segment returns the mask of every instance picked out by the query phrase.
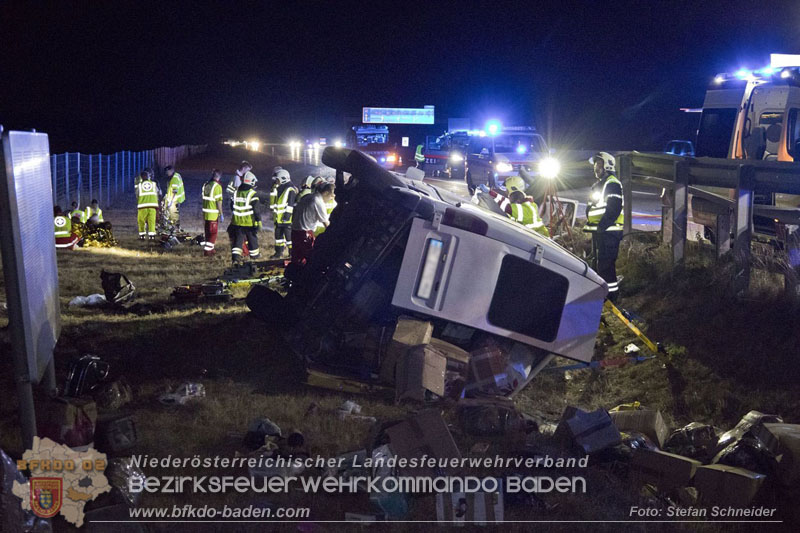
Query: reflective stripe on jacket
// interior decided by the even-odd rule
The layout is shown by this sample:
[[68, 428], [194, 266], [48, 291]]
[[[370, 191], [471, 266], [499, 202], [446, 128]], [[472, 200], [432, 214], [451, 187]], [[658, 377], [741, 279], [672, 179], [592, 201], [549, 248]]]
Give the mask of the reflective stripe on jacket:
[[139, 209], [146, 208], [154, 208], [158, 207], [158, 196], [157, 187], [154, 181], [148, 179], [140, 182], [136, 187], [137, 193], [137, 206]]
[[232, 224], [237, 226], [248, 227], [253, 227], [256, 221], [254, 204], [258, 202], [256, 195], [256, 191], [251, 188], [246, 189], [238, 189], [233, 199], [233, 211]]
[[[592, 198], [588, 206], [587, 215], [587, 223], [583, 230], [588, 231], [597, 231], [597, 226], [605, 214], [609, 198], [618, 198], [623, 208], [612, 225], [610, 225], [606, 231], [622, 231], [624, 222], [624, 198], [622, 192], [622, 184], [613, 174], [608, 176], [605, 180], [597, 198]], [[608, 193], [608, 187], [611, 183], [619, 186], [620, 194], [612, 193]]]
[[272, 207], [275, 214], [274, 223], [286, 225], [291, 224], [296, 197], [297, 189], [290, 183], [280, 185], [276, 192], [276, 200]]
[[185, 202], [185, 192], [182, 177], [179, 173], [175, 172], [169, 182], [167, 196], [170, 202], [173, 198], [175, 202], [179, 204]]
[[214, 180], [210, 180], [203, 185], [202, 194], [203, 206], [202, 208], [204, 220], [213, 221], [217, 220], [219, 217], [219, 211], [217, 208], [217, 203], [222, 201], [223, 193], [221, 184]]

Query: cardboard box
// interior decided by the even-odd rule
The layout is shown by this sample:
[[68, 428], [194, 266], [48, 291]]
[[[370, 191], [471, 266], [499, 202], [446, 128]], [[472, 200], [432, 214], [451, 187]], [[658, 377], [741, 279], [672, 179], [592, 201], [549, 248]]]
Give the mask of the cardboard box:
[[630, 465], [630, 479], [635, 485], [654, 484], [661, 492], [689, 485], [698, 467], [703, 466], [700, 461], [658, 450], [638, 449], [633, 454]]
[[385, 357], [381, 363], [379, 376], [381, 381], [385, 383], [391, 384], [395, 383], [395, 376], [397, 363], [401, 357], [403, 357], [409, 348], [422, 344], [429, 344], [432, 337], [433, 326], [430, 322], [417, 320], [406, 316], [400, 316], [398, 320], [392, 339], [387, 347]]
[[447, 359], [468, 365], [470, 360], [469, 352], [443, 340], [435, 338], [431, 338], [430, 343], [433, 346], [442, 353]]
[[497, 346], [491, 344], [470, 353], [470, 375], [466, 390], [470, 391], [474, 390], [478, 390], [486, 393], [495, 394], [499, 393], [506, 380], [506, 367], [507, 361], [505, 353]]
[[441, 493], [437, 494], [436, 508], [437, 512], [437, 521], [448, 523], [452, 525], [462, 526], [466, 523], [476, 525], [485, 525], [489, 523], [499, 523], [504, 521], [504, 503], [502, 490], [494, 493]]
[[[436, 458], [461, 458], [461, 454], [452, 437], [439, 411], [435, 409], [424, 410], [400, 423], [385, 429], [390, 440], [389, 447], [392, 452], [399, 457], [408, 458], [420, 458], [425, 455]], [[407, 467], [399, 469], [402, 475], [426, 475], [431, 473], [432, 469], [427, 467], [412, 468]]]
[[777, 461], [776, 475], [781, 483], [785, 485], [794, 485], [800, 483], [800, 424], [765, 423], [755, 427], [751, 430], [756, 438], [774, 455]]
[[430, 391], [440, 397], [444, 396], [445, 390], [445, 375], [447, 361], [443, 354], [431, 345], [419, 345], [409, 349], [404, 356], [398, 362], [396, 372], [396, 402], [407, 399], [423, 402], [426, 398], [426, 391]]
[[621, 443], [621, 436], [606, 410], [599, 409], [590, 413], [574, 407], [567, 407], [564, 412], [556, 430], [554, 436], [564, 442], [572, 443], [578, 447], [585, 453], [590, 454]]
[[669, 429], [666, 424], [660, 411], [654, 410], [624, 410], [609, 413], [617, 428], [621, 431], [629, 432], [633, 431], [641, 433], [647, 436], [659, 447], [663, 447], [664, 443], [669, 435]]
[[698, 467], [695, 474], [694, 484], [699, 493], [699, 501], [701, 505], [716, 505], [720, 506], [747, 507], [754, 499], [765, 479], [766, 475], [757, 473], [741, 468], [717, 464]]

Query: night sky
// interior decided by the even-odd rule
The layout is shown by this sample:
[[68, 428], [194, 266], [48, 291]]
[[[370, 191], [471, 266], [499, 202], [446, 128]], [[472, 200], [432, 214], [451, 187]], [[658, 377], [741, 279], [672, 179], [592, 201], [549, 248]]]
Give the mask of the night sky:
[[670, 139], [690, 137], [698, 118], [679, 112], [678, 107], [700, 107], [707, 83], [718, 72], [766, 66], [770, 52], [800, 53], [800, 1], [702, 2], [640, 0], [635, 2], [550, 1], [542, 2], [290, 2], [3, 2], [0, 8], [0, 121], [7, 129], [36, 129], [50, 133], [51, 151], [105, 152], [257, 135], [276, 143], [294, 136], [342, 136], [345, 116], [358, 116], [363, 105], [406, 107], [436, 106], [437, 117], [470, 117], [476, 125], [497, 116], [506, 124], [535, 124], [555, 145], [574, 148], [657, 149]]

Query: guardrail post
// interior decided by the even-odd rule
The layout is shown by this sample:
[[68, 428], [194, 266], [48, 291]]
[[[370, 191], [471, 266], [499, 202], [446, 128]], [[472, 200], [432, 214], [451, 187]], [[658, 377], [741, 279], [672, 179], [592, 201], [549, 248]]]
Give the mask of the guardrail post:
[[629, 234], [632, 230], [632, 156], [629, 154], [623, 154], [620, 158], [619, 174], [623, 190], [623, 210], [624, 214], [623, 233], [625, 235]]
[[672, 210], [671, 232], [672, 262], [673, 266], [683, 264], [685, 256], [685, 251], [687, 235], [688, 217], [688, 189], [689, 167], [688, 162], [684, 161], [676, 161], [674, 168], [674, 185], [671, 212]]
[[69, 207], [71, 203], [70, 197], [69, 174], [69, 151], [64, 154], [65, 158], [65, 187], [66, 207]]
[[731, 215], [729, 211], [725, 213], [716, 215], [716, 235], [715, 246], [716, 258], [718, 259], [731, 250]]
[[754, 185], [754, 167], [747, 165], [740, 165], [737, 171], [738, 185], [735, 191], [734, 206], [735, 231], [734, 244], [735, 273], [734, 286], [737, 295], [748, 289], [750, 278], [750, 264]]
[[673, 215], [673, 202], [674, 190], [668, 190], [661, 198], [662, 207], [661, 208], [661, 230], [662, 244], [669, 246], [672, 246], [673, 225], [672, 227]]

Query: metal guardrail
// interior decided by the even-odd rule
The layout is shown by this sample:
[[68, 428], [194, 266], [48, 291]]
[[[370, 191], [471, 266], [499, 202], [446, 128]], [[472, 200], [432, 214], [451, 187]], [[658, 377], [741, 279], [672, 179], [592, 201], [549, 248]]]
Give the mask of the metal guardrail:
[[163, 147], [141, 151], [122, 151], [111, 154], [85, 154], [72, 152], [50, 155], [53, 197], [53, 202], [68, 211], [72, 201], [77, 201], [81, 207], [85, 207], [93, 199], [97, 199], [103, 207], [113, 205], [117, 198], [132, 191], [135, 177], [144, 169], [150, 167], [159, 175], [162, 168], [168, 165], [175, 165], [187, 158], [205, 151], [207, 145], [184, 145], [176, 147]]
[[[800, 195], [800, 164], [789, 162], [708, 158], [690, 158], [665, 154], [650, 154], [631, 152], [618, 155], [619, 173], [624, 188], [625, 232], [631, 232], [632, 216], [632, 184], [637, 183], [648, 186], [664, 188], [667, 192], [662, 210], [662, 240], [671, 245], [673, 265], [684, 262], [688, 224], [689, 194], [705, 200], [716, 216], [716, 253], [719, 258], [732, 249], [737, 266], [736, 283], [737, 293], [749, 287], [751, 247], [754, 214], [770, 217], [783, 224], [800, 224], [800, 209], [754, 204], [755, 195], [779, 193]], [[796, 295], [800, 295], [797, 270], [788, 263], [785, 269], [786, 288]], [[728, 197], [699, 187], [714, 187], [733, 191]]]

